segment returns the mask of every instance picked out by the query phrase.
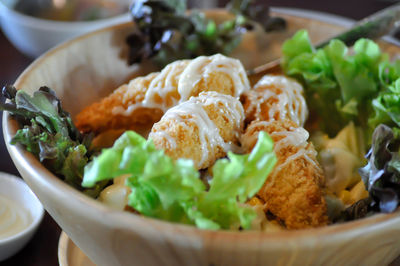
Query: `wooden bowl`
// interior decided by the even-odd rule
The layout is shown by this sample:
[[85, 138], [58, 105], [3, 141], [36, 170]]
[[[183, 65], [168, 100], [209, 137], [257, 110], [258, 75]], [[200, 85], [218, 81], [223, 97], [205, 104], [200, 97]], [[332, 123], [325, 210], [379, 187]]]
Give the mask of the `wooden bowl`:
[[[3, 119], [4, 137], [13, 160], [24, 179], [39, 198], [45, 208], [72, 240], [80, 248], [98, 265], [286, 265], [386, 265], [400, 254], [400, 213], [381, 214], [357, 221], [315, 229], [271, 233], [261, 232], [239, 232], [199, 230], [192, 226], [169, 223], [124, 212], [114, 211], [73, 189], [44, 168], [34, 156], [18, 146], [8, 145], [18, 126], [6, 112]], [[87, 105], [105, 95], [122, 83], [133, 77], [149, 71], [145, 65], [127, 67], [125, 56], [127, 51], [124, 42], [125, 38], [132, 30], [132, 24], [124, 24], [101, 30], [66, 43], [47, 53], [32, 64], [18, 79], [15, 84], [17, 88], [32, 92], [44, 84], [54, 89], [63, 102], [63, 107], [74, 115]], [[267, 61], [278, 55], [277, 48], [282, 40], [290, 36], [299, 28], [308, 28], [312, 39], [316, 41], [336, 33], [342, 29], [338, 26], [313, 20], [283, 15], [288, 20], [289, 30], [284, 33], [275, 33], [262, 40], [269, 40], [262, 49], [272, 48], [264, 53], [258, 52], [257, 36], [247, 36], [247, 42], [235, 53], [240, 55], [240, 51], [248, 51], [260, 55], [261, 61]], [[398, 47], [386, 47], [392, 51], [399, 51]], [[241, 56], [249, 57], [247, 52], [242, 52]], [[213, 11], [217, 15], [222, 11]]]

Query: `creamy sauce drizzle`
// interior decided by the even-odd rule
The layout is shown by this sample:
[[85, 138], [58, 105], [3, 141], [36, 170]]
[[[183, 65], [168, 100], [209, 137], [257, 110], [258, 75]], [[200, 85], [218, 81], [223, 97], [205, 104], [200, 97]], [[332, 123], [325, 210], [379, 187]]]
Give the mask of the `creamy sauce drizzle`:
[[303, 96], [303, 90], [302, 86], [298, 83], [286, 77], [282, 76], [267, 75], [262, 78], [254, 87], [256, 89], [260, 87], [267, 86], [274, 86], [280, 88], [283, 92], [278, 94], [271, 90], [265, 90], [262, 99], [258, 100], [252, 98], [253, 105], [251, 108], [256, 108], [257, 113], [261, 112], [260, 105], [261, 101], [273, 97], [277, 99], [277, 104], [273, 105], [270, 109], [268, 114], [269, 118], [273, 119], [277, 113], [279, 116], [279, 120], [284, 120], [282, 119], [288, 118], [300, 126], [303, 126], [305, 122], [308, 115], [308, 111], [307, 107], [306, 102]]
[[[277, 165], [274, 171], [274, 176], [278, 173], [289, 163], [297, 158], [302, 157], [316, 167], [320, 168], [313, 159], [310, 158], [317, 156], [316, 151], [311, 149], [307, 149], [308, 143], [309, 134], [302, 126], [297, 128], [291, 128], [290, 131], [286, 131], [274, 132], [269, 135], [274, 136], [282, 136], [283, 138], [279, 140], [274, 143], [274, 151], [277, 152], [282, 149], [290, 146], [299, 147], [298, 151], [294, 154], [287, 157], [283, 163]], [[260, 122], [250, 125], [248, 130], [252, 130], [252, 127], [256, 127], [262, 124], [268, 126], [274, 121], [260, 121]], [[254, 138], [249, 142], [254, 144], [258, 137], [258, 134], [254, 134], [250, 137]]]
[[[198, 129], [202, 155], [199, 165], [203, 164], [207, 160], [210, 155], [210, 150], [213, 150], [217, 147], [221, 147], [226, 152], [230, 150], [237, 152], [241, 150], [236, 144], [229, 142], [225, 142], [220, 133], [219, 129], [210, 118], [204, 108], [206, 106], [223, 104], [224, 107], [218, 109], [221, 115], [227, 117], [232, 124], [233, 122], [236, 136], [239, 136], [241, 127], [244, 119], [244, 112], [242, 106], [236, 99], [231, 96], [222, 94], [215, 92], [206, 92], [201, 94], [197, 97], [191, 97], [189, 100], [169, 109], [163, 116], [162, 120], [172, 120], [176, 121], [184, 126], [187, 126], [185, 120], [188, 120], [194, 123]], [[176, 142], [164, 129], [156, 132], [152, 132], [149, 137], [157, 135], [160, 137], [165, 138], [169, 143], [172, 149], [176, 148]]]
[[[188, 100], [189, 99], [196, 84], [205, 79], [212, 73], [225, 73], [231, 78], [234, 87], [233, 96], [238, 97], [245, 91], [250, 90], [250, 84], [243, 66], [239, 60], [227, 57], [221, 54], [217, 54], [212, 56], [201, 56], [191, 60], [182, 60], [174, 62], [166, 66], [151, 82], [147, 90], [143, 101], [132, 105], [125, 109], [119, 106], [113, 109], [113, 114], [117, 114], [129, 116], [135, 110], [140, 107], [153, 108], [161, 109], [164, 113], [170, 108]], [[170, 96], [178, 94], [178, 98]], [[161, 98], [162, 102], [155, 101]]]
[[7, 238], [16, 234], [22, 231], [26, 228], [31, 224], [32, 220], [30, 213], [24, 208], [17, 203], [5, 197], [0, 196], [0, 239]]

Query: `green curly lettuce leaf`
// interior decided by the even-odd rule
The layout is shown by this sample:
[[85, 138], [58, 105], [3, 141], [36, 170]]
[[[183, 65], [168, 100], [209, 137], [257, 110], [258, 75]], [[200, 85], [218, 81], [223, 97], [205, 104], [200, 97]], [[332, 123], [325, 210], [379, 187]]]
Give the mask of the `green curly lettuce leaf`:
[[383, 53], [375, 42], [367, 39], [358, 39], [352, 48], [347, 47], [341, 40], [331, 40], [324, 48], [316, 49], [312, 46], [307, 31], [301, 30], [290, 39], [285, 42], [282, 49], [283, 53], [283, 59], [282, 66], [286, 74], [301, 80], [305, 84], [307, 98], [311, 111], [319, 114], [321, 128], [331, 136], [335, 135], [347, 124], [352, 120], [357, 125], [366, 129], [365, 136], [368, 140], [371, 136], [377, 124], [384, 123], [390, 126], [399, 126], [400, 118], [399, 98], [400, 86], [400, 61], [390, 62], [387, 54]]
[[89, 160], [91, 153], [89, 150], [91, 139], [90, 135], [82, 135], [75, 127], [69, 114], [61, 106], [61, 102], [50, 88], [46, 87], [42, 87], [31, 96], [23, 90], [17, 90], [11, 86], [5, 86], [2, 91], [2, 96], [9, 100], [0, 104], [0, 110], [9, 111], [22, 127], [11, 140], [11, 144], [20, 144], [24, 146], [26, 150], [32, 153], [51, 171], [62, 178], [65, 182], [91, 196], [95, 197], [106, 184], [104, 183], [98, 184], [92, 189], [84, 189], [81, 185], [84, 167]]
[[147, 140], [132, 131], [127, 131], [117, 140], [112, 148], [104, 149], [101, 154], [85, 167], [85, 172], [82, 184], [85, 187], [92, 187], [100, 181], [108, 180], [123, 175], [129, 175], [126, 184], [132, 191], [129, 197], [129, 205], [142, 214], [148, 216], [174, 222], [193, 224], [200, 228], [217, 230], [221, 229], [241, 228], [248, 229], [256, 215], [253, 209], [243, 204], [260, 189], [276, 162], [276, 158], [273, 152], [273, 143], [270, 137], [265, 133], [260, 133], [259, 140], [251, 153], [244, 155], [237, 155], [229, 152], [227, 158], [218, 160], [212, 169], [213, 175], [208, 192], [205, 184], [201, 181], [199, 173], [191, 160], [183, 159], [174, 160], [169, 157], [161, 150], [157, 150], [151, 140]]
[[376, 128], [373, 134], [372, 145], [370, 150], [367, 155], [368, 163], [362, 168], [360, 168], [359, 172], [363, 180], [372, 200], [371, 205], [375, 210], [388, 213], [396, 210], [400, 203], [400, 134], [400, 130], [396, 128], [393, 130], [389, 127], [382, 124]]
[[286, 24], [282, 18], [272, 17], [269, 16], [269, 10], [266, 4], [257, 5], [254, 0], [234, 0], [228, 5], [228, 9], [236, 16], [224, 22], [218, 23], [212, 19], [206, 17], [204, 12], [193, 10], [186, 12], [187, 0], [169, 0], [165, 1], [153, 0], [138, 0], [133, 3], [130, 10], [133, 20], [136, 26], [134, 32], [128, 36], [127, 43], [130, 49], [128, 59], [129, 64], [139, 63], [150, 58], [161, 67], [179, 59], [190, 58], [194, 58], [203, 55], [209, 55], [221, 53], [226, 55], [230, 53], [240, 44], [243, 33], [254, 28], [254, 24], [259, 24], [267, 31], [279, 30], [285, 28]]

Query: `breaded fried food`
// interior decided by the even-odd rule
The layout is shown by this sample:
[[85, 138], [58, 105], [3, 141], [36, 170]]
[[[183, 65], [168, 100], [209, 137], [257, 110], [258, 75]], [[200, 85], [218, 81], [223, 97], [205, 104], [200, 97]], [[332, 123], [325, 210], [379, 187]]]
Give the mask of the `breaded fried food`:
[[243, 67], [239, 60], [217, 54], [213, 56], [204, 56], [198, 57], [192, 60], [182, 60], [174, 62], [168, 65], [160, 72], [150, 74], [144, 77], [139, 77], [132, 80], [127, 84], [123, 85], [117, 89], [110, 95], [99, 102], [93, 104], [83, 109], [76, 117], [76, 125], [79, 130], [85, 132], [93, 132], [97, 133], [111, 129], [134, 129], [137, 125], [150, 124], [157, 122], [168, 109], [187, 100], [192, 96], [197, 96], [200, 92], [207, 91], [215, 91], [236, 97], [238, 97], [245, 91], [250, 90], [250, 85]]
[[153, 140], [156, 147], [165, 150], [166, 154], [175, 159], [181, 158], [192, 159], [198, 169], [203, 169], [212, 166], [217, 159], [226, 156], [228, 150], [237, 150], [240, 136], [243, 130], [244, 114], [243, 107], [237, 98], [216, 92], [203, 92], [197, 97], [193, 97], [186, 101], [168, 110], [157, 124], [155, 123], [149, 136]]
[[264, 121], [289, 119], [298, 125], [303, 126], [307, 118], [308, 112], [307, 106], [303, 94], [303, 87], [296, 81], [288, 77], [275, 75], [264, 75], [256, 84], [253, 89], [246, 92], [240, 97], [244, 107], [246, 118], [246, 122], [249, 123], [254, 120], [260, 120]]
[[151, 81], [158, 76], [158, 73], [153, 73], [143, 77], [139, 77], [134, 79], [127, 84], [122, 85], [110, 95], [104, 98], [100, 102], [96, 102], [82, 110], [76, 117], [75, 123], [78, 129], [82, 132], [93, 132], [97, 134], [109, 130], [133, 129], [134, 131], [138, 127], [142, 127], [149, 123], [153, 123], [159, 120], [163, 114], [162, 110], [156, 108], [138, 107], [129, 111], [129, 107], [144, 100], [144, 96]]
[[308, 132], [291, 120], [254, 121], [249, 125], [242, 137], [242, 144], [245, 151], [250, 152], [257, 141], [259, 132], [264, 131], [268, 133], [274, 141], [274, 150], [278, 160], [274, 169], [257, 195], [265, 202], [265, 211], [269, 211], [285, 224], [288, 229], [298, 229], [322, 226], [328, 223], [326, 203], [321, 189], [324, 179], [323, 172], [316, 159], [317, 154], [312, 144], [307, 142], [308, 136]]

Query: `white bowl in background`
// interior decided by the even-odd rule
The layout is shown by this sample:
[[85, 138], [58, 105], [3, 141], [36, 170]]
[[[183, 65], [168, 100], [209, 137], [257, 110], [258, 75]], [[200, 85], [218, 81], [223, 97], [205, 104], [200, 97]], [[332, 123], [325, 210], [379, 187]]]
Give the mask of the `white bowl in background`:
[[22, 179], [12, 175], [0, 172], [0, 196], [6, 197], [8, 199], [25, 208], [29, 212], [30, 218], [30, 224], [24, 229], [14, 235], [4, 238], [0, 238], [0, 262], [10, 257], [15, 254], [25, 246], [33, 236], [41, 222], [44, 214], [44, 210], [42, 205], [38, 199], [28, 186]]
[[73, 21], [67, 22], [42, 19], [31, 16], [25, 15], [10, 8], [0, 1], [0, 24], [4, 33], [13, 45], [21, 52], [30, 57], [34, 58], [39, 56], [54, 46], [67, 40], [92, 31], [108, 26], [130, 21], [130, 15], [127, 13], [108, 18], [89, 21]]

